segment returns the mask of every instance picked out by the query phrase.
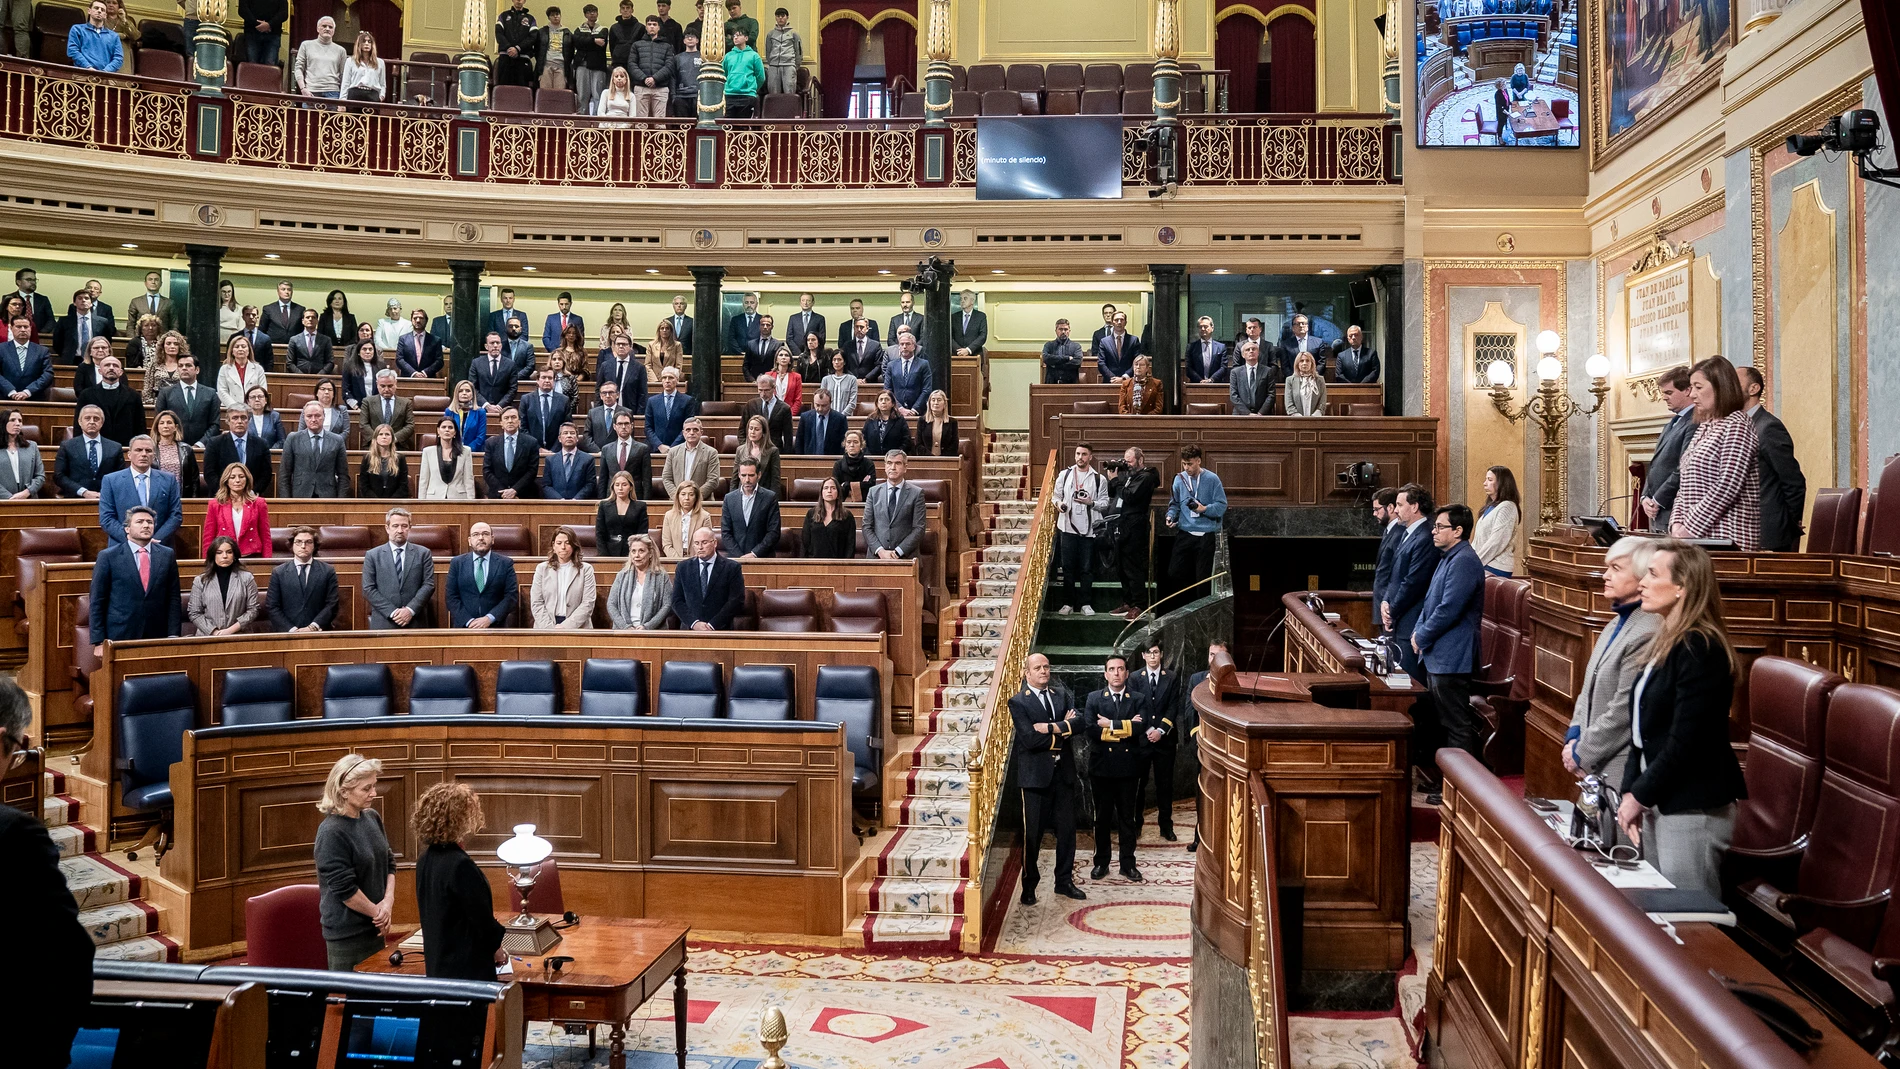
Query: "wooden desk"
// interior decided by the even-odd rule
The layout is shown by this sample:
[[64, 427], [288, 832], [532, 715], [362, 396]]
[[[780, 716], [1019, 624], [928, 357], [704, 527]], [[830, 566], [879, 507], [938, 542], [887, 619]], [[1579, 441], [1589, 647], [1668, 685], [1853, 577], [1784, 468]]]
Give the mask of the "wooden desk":
[[1322, 600], [1326, 611], [1340, 613], [1340, 621], [1330, 621], [1307, 605], [1304, 592], [1289, 592], [1281, 598], [1286, 615], [1285, 634], [1285, 668], [1293, 673], [1346, 673], [1359, 675], [1368, 681], [1372, 708], [1408, 713], [1425, 688], [1419, 686], [1393, 687], [1384, 676], [1368, 667], [1363, 652], [1342, 633], [1349, 629], [1362, 636], [1373, 637], [1371, 596], [1368, 592], [1336, 591], [1314, 591]]
[[1513, 104], [1509, 114], [1509, 119], [1513, 133], [1518, 137], [1540, 137], [1556, 134], [1560, 128], [1560, 124], [1553, 114], [1549, 101], [1539, 98], [1526, 103]]
[[[1049, 384], [1035, 383], [1030, 386], [1029, 421], [1031, 440], [1030, 457], [1044, 457], [1056, 441], [1056, 420], [1059, 415], [1072, 414], [1075, 401], [1107, 402], [1111, 414], [1118, 399], [1118, 387], [1090, 381], [1076, 384]], [[1364, 384], [1328, 382], [1327, 403], [1343, 412], [1346, 404], [1384, 404], [1384, 386], [1378, 383]], [[1228, 383], [1186, 383], [1182, 384], [1183, 402], [1189, 404], [1220, 404], [1227, 413], [1230, 396]], [[1085, 371], [1093, 379], [1093, 360], [1086, 360]]]
[[[687, 926], [672, 921], [590, 916], [561, 933], [563, 939], [537, 961], [515, 957], [513, 980], [523, 991], [523, 1018], [530, 1021], [567, 1022], [610, 1025], [610, 1066], [624, 1068], [626, 1024], [636, 1010], [672, 981], [678, 1069], [685, 1069], [687, 1058]], [[387, 954], [379, 952], [356, 967], [361, 972], [424, 975], [422, 955], [407, 955], [402, 966], [391, 966]], [[546, 959], [559, 955], [575, 959], [557, 972], [546, 967]], [[514, 915], [498, 913], [504, 924]]]

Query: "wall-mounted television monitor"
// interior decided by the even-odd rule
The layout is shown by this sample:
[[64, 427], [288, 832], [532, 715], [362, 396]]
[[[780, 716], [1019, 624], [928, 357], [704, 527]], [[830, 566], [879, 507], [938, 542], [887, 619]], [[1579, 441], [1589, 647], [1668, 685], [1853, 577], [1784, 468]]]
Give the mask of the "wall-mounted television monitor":
[[1122, 122], [1120, 116], [1027, 116], [979, 118], [977, 126], [976, 200], [1119, 199], [1122, 195]]
[[1417, 145], [1426, 147], [1574, 148], [1580, 144], [1580, 103], [1579, 0], [1417, 0], [1415, 29]]

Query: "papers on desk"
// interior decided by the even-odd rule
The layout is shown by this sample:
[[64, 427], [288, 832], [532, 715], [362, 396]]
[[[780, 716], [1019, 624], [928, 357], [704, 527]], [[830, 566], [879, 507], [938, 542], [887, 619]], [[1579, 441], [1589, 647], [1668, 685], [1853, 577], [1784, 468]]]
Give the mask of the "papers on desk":
[[425, 949], [422, 929], [418, 929], [398, 944], [398, 949], [406, 954], [412, 952], [421, 952]]
[[512, 963], [513, 959], [511, 957], [509, 960], [500, 965], [496, 966], [496, 976], [498, 980], [512, 979], [513, 974]]
[[1639, 861], [1634, 868], [1627, 869], [1615, 866], [1596, 867], [1598, 872], [1615, 888], [1626, 890], [1673, 889], [1674, 885], [1647, 861]]
[[1338, 623], [1341, 619], [1341, 614], [1334, 612], [1323, 612], [1322, 616], [1325, 621], [1329, 623]]
[[1385, 675], [1383, 679], [1388, 688], [1395, 690], [1403, 690], [1410, 689], [1413, 685], [1413, 681], [1410, 676], [1403, 672]]

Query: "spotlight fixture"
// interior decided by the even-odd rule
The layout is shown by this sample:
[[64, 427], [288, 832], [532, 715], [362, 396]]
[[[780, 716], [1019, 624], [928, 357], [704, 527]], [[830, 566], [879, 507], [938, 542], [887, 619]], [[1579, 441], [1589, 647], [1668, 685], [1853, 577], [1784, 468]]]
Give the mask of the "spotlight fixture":
[[1107, 267], [1103, 269], [1103, 274], [1115, 274], [1117, 270], [1113, 267]]
[[121, 249], [135, 250], [139, 248], [139, 247], [136, 243], [126, 242], [120, 245]]
[[1320, 269], [1319, 274], [1324, 275], [1331, 275], [1336, 273], [1336, 270], [1331, 268], [1326, 268], [1324, 269]]
[[263, 258], [269, 260], [276, 260], [281, 258], [280, 254], [272, 253], [266, 253]]

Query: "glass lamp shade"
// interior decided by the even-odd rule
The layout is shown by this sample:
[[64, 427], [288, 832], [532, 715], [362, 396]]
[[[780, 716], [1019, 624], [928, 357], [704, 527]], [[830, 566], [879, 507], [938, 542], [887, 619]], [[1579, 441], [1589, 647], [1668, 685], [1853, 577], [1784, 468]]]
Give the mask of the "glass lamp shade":
[[1586, 372], [1593, 379], [1606, 378], [1609, 371], [1609, 361], [1603, 353], [1595, 353], [1586, 362]]
[[1550, 355], [1558, 351], [1561, 346], [1561, 339], [1555, 331], [1546, 330], [1537, 335], [1536, 346], [1540, 354]]
[[1514, 373], [1510, 363], [1501, 359], [1492, 361], [1487, 367], [1486, 372], [1487, 382], [1494, 387], [1510, 388], [1514, 382]]
[[551, 842], [534, 834], [537, 826], [531, 824], [514, 825], [514, 836], [497, 846], [497, 856], [505, 864], [519, 868], [524, 868], [536, 865], [548, 858], [553, 852]]
[[1538, 363], [1537, 370], [1540, 380], [1553, 381], [1559, 379], [1562, 373], [1562, 367], [1559, 361], [1552, 355], [1546, 355]]

